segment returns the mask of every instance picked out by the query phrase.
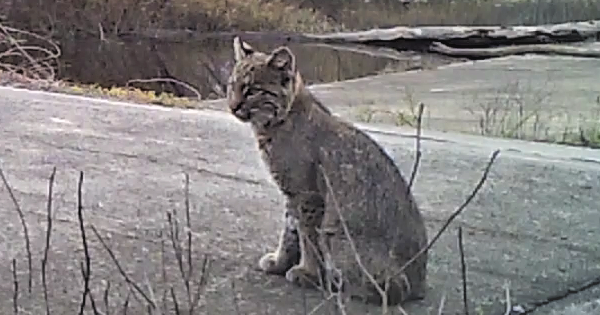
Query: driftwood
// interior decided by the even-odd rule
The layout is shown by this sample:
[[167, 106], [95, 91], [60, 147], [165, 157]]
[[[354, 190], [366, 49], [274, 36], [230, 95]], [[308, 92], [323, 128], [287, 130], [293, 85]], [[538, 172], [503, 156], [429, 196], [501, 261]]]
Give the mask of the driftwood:
[[600, 21], [587, 21], [585, 22], [574, 22], [550, 25], [505, 27], [501, 26], [476, 26], [468, 27], [464, 26], [434, 27], [397, 27], [386, 29], [378, 29], [356, 32], [347, 32], [324, 34], [304, 34], [307, 40], [331, 44], [359, 44], [391, 48], [401, 51], [408, 50], [437, 53], [453, 57], [462, 57], [472, 59], [483, 59], [511, 55], [528, 54], [564, 55], [594, 58], [600, 58], [600, 51], [579, 47], [562, 46], [557, 44], [600, 40]]
[[495, 46], [504, 41], [509, 41], [510, 43], [533, 44], [567, 42], [579, 42], [587, 40], [600, 38], [600, 21], [587, 21], [583, 22], [573, 22], [550, 25], [528, 26], [451, 26], [445, 27], [441, 26], [427, 27], [397, 27], [385, 29], [377, 29], [355, 32], [345, 32], [325, 34], [304, 34], [306, 38], [314, 41], [330, 43], [360, 43], [418, 41], [425, 41], [454, 42], [458, 47], [461, 42], [465, 46], [475, 47]]
[[298, 34], [278, 32], [223, 32], [201, 33], [190, 30], [149, 29], [132, 33], [120, 34], [121, 38], [149, 39], [172, 42], [191, 42], [211, 39], [230, 40], [239, 35], [243, 40], [279, 43], [301, 43], [324, 44], [338, 46], [347, 46], [350, 51], [365, 52], [364, 46], [386, 48], [388, 50], [368, 51], [369, 54], [386, 54], [397, 60], [403, 56], [390, 52], [407, 51], [428, 52], [446, 55], [452, 57], [462, 57], [472, 59], [480, 59], [519, 54], [531, 54], [564, 55], [593, 58], [600, 58], [598, 50], [593, 50], [581, 47], [570, 47], [557, 44], [600, 40], [600, 20], [591, 21], [532, 26], [455, 26], [399, 27], [352, 32], [346, 32], [319, 34]]
[[555, 55], [594, 58], [600, 58], [600, 49], [594, 49], [579, 47], [552, 44], [526, 45], [489, 48], [452, 48], [439, 42], [433, 42], [429, 49], [430, 51], [453, 57], [459, 57], [473, 59], [484, 59], [502, 57], [512, 55], [537, 54], [548, 55]]

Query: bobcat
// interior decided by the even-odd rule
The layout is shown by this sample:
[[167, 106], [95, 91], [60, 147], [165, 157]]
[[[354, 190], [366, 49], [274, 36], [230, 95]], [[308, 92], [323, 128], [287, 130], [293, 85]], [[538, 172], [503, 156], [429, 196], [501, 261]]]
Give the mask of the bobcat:
[[288, 47], [282, 46], [268, 53], [258, 51], [236, 37], [233, 43], [235, 64], [228, 81], [227, 100], [230, 112], [239, 120], [250, 124], [258, 141], [258, 146], [274, 180], [287, 200], [284, 215], [284, 225], [280, 231], [278, 249], [261, 257], [259, 265], [266, 273], [284, 275], [288, 281], [301, 285], [315, 284], [322, 287], [326, 276], [338, 271], [337, 276], [328, 278], [343, 283], [333, 289], [341, 289], [352, 297], [368, 303], [381, 303], [382, 299], [376, 287], [369, 281], [355, 257], [359, 254], [363, 266], [387, 292], [388, 306], [424, 297], [426, 289], [427, 253], [423, 254], [402, 272], [397, 271], [427, 243], [427, 233], [422, 216], [404, 178], [392, 160], [379, 145], [362, 131], [334, 116], [305, 86], [296, 65], [296, 57]]

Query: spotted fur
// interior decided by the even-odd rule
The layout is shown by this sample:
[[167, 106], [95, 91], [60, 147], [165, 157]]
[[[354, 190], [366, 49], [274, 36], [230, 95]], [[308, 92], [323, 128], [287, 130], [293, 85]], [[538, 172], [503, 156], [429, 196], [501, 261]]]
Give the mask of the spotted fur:
[[426, 289], [427, 255], [423, 255], [401, 273], [400, 267], [427, 244], [427, 233], [421, 214], [404, 178], [392, 160], [378, 144], [362, 131], [334, 116], [313, 95], [304, 85], [296, 64], [296, 58], [288, 47], [279, 47], [270, 52], [259, 52], [236, 37], [234, 41], [235, 65], [228, 82], [227, 96], [229, 109], [234, 116], [252, 126], [263, 158], [280, 190], [288, 198], [284, 213], [284, 224], [280, 232], [278, 248], [260, 258], [259, 265], [265, 272], [283, 275], [290, 281], [299, 284], [320, 284], [334, 269], [340, 272], [343, 292], [369, 303], [381, 303], [381, 299], [376, 289], [367, 279], [357, 262], [353, 251], [340, 223], [343, 218], [353, 240], [362, 263], [382, 287], [387, 283], [389, 305], [423, 297]]

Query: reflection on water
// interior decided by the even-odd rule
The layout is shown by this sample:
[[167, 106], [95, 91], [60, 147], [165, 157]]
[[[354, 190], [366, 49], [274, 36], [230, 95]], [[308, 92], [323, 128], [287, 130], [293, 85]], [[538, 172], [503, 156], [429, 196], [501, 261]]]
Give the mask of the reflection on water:
[[[199, 90], [203, 98], [215, 98], [223, 95], [226, 80], [232, 65], [232, 41], [213, 39], [191, 43], [168, 43], [146, 40], [124, 42], [113, 40], [86, 39], [61, 42], [62, 52], [62, 61], [59, 71], [59, 78], [85, 84], [97, 83], [103, 86], [124, 86], [130, 79], [173, 78], [190, 84]], [[409, 57], [404, 61], [372, 56], [355, 52], [334, 50], [330, 48], [309, 46], [298, 44], [288, 45], [297, 56], [299, 68], [308, 84], [328, 82], [350, 79], [379, 73], [393, 69], [400, 70], [414, 66], [415, 60]], [[196, 96], [181, 86], [170, 83], [135, 83], [135, 86], [189, 96]], [[279, 43], [251, 43], [255, 48], [265, 51], [270, 50], [280, 45]]]

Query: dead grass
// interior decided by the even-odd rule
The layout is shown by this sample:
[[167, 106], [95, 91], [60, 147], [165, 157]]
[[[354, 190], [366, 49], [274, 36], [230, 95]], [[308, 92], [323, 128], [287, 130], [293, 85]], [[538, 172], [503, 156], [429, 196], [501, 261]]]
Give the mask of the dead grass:
[[[518, 0], [512, 1], [490, 0], [469, 0], [437, 1], [433, 0], [428, 2], [416, 2], [405, 8], [399, 1], [354, 1], [343, 7], [334, 14], [336, 20], [348, 29], [367, 29], [375, 27], [388, 27], [400, 25], [416, 26], [459, 25], [529, 25], [555, 23], [578, 20], [588, 20], [600, 18], [600, 3], [596, 0], [542, 0]], [[331, 7], [329, 11], [335, 11]]]
[[600, 148], [600, 95], [596, 98], [595, 103], [585, 106], [589, 112], [577, 115], [573, 114], [567, 109], [553, 111], [547, 108], [546, 103], [553, 97], [551, 85], [541, 88], [535, 88], [524, 82], [514, 81], [506, 86], [499, 88], [493, 97], [484, 99], [474, 95], [475, 105], [465, 109], [478, 121], [478, 133], [485, 136], [489, 136], [516, 139]]
[[75, 84], [70, 82], [60, 81], [34, 81], [19, 74], [4, 71], [0, 71], [0, 85], [4, 85], [33, 90], [42, 90], [73, 95], [77, 95], [143, 104], [151, 104], [171, 107], [186, 108], [198, 108], [202, 105], [196, 100], [188, 97], [179, 97], [171, 93], [164, 92], [158, 93], [152, 90], [143, 90], [139, 88], [131, 87], [120, 87], [116, 86], [108, 87], [103, 87], [97, 84]]
[[7, 16], [8, 21], [23, 29], [33, 30], [59, 38], [74, 36], [105, 38], [126, 34], [131, 31], [161, 28], [174, 29], [189, 29], [199, 31], [216, 31], [236, 29], [247, 30], [255, 30], [276, 29], [288, 31], [319, 32], [334, 28], [325, 16], [309, 9], [300, 9], [295, 5], [282, 0], [265, 1], [227, 0], [178, 0], [168, 1], [114, 0], [102, 1], [96, 0], [88, 1], [64, 0], [41, 2], [34, 0], [24, 0], [13, 8]]
[[[499, 88], [490, 95], [465, 95], [466, 103], [473, 104], [464, 108], [468, 116], [457, 118], [463, 120], [475, 120], [477, 127], [467, 132], [489, 137], [506, 138], [596, 148], [600, 148], [600, 94], [593, 103], [581, 108], [588, 108], [587, 112], [575, 114], [568, 108], [559, 110], [548, 109], [547, 103], [553, 96], [553, 88], [549, 81], [544, 87], [534, 87], [527, 83], [516, 80], [504, 86]], [[391, 123], [397, 126], [407, 126], [414, 127], [418, 117], [417, 110], [419, 103], [409, 87], [405, 87], [405, 93], [398, 108], [384, 110], [368, 105], [360, 107], [355, 114], [356, 119], [362, 122], [382, 122]], [[452, 127], [442, 128], [446, 131], [466, 132], [465, 126], [461, 126], [456, 129]]]

